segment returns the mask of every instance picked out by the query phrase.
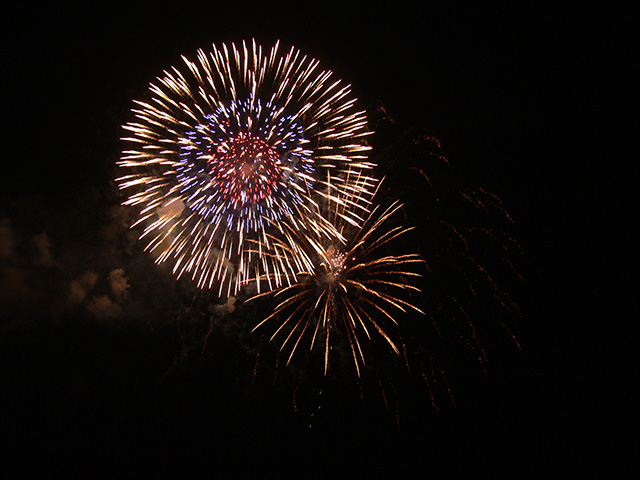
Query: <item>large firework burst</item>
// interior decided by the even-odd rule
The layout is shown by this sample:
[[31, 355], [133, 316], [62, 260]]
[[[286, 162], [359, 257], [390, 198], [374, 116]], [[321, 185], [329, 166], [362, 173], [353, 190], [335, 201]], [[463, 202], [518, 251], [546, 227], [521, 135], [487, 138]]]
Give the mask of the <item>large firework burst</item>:
[[[424, 313], [408, 300], [411, 292], [420, 291], [411, 280], [421, 275], [412, 267], [424, 261], [416, 254], [393, 255], [387, 252], [388, 244], [413, 229], [401, 226], [386, 228], [391, 218], [402, 208], [398, 201], [385, 209], [373, 207], [360, 226], [346, 214], [345, 201], [330, 205], [327, 216], [336, 227], [339, 235], [335, 237], [291, 234], [289, 245], [277, 245], [282, 249], [291, 251], [307, 269], [297, 273], [297, 282], [262, 295], [272, 295], [279, 301], [273, 313], [257, 325], [254, 330], [267, 323], [275, 324], [276, 328], [270, 339], [282, 338], [281, 351], [289, 348], [289, 362], [299, 345], [306, 342], [310, 351], [318, 344], [324, 351], [324, 370], [326, 375], [330, 365], [330, 351], [333, 347], [334, 337], [347, 339], [358, 376], [365, 361], [362, 340], [372, 340], [372, 335], [379, 335], [396, 355], [399, 351], [387, 329], [397, 324], [394, 316], [400, 312]], [[370, 205], [372, 197], [361, 195], [355, 198], [356, 203]], [[365, 181], [361, 177], [355, 184]]]
[[350, 183], [373, 165], [367, 162], [365, 137], [368, 133], [365, 114], [355, 109], [355, 99], [350, 98], [350, 87], [333, 78], [332, 72], [320, 70], [318, 61], [308, 58], [294, 48], [280, 56], [278, 43], [267, 52], [253, 42], [248, 46], [244, 41], [241, 46], [214, 46], [210, 53], [199, 50], [196, 62], [183, 57], [186, 69], [166, 71], [149, 89], [150, 97], [147, 101], [136, 101], [135, 120], [123, 126], [132, 135], [123, 139], [129, 145], [118, 164], [130, 173], [117, 179], [121, 188], [135, 190], [123, 204], [140, 206], [140, 217], [135, 225], [143, 225], [148, 250], [157, 252], [157, 261], [174, 260], [173, 270], [179, 277], [188, 271], [200, 287], [210, 288], [219, 283], [219, 293], [235, 294], [242, 284], [252, 279], [267, 279], [271, 288], [287, 284], [297, 267], [294, 260], [273, 253], [272, 244], [285, 230], [318, 236], [341, 237], [333, 225], [318, 214], [319, 204], [337, 201], [354, 206], [344, 213], [355, 224], [362, 217], [351, 198], [373, 182]]

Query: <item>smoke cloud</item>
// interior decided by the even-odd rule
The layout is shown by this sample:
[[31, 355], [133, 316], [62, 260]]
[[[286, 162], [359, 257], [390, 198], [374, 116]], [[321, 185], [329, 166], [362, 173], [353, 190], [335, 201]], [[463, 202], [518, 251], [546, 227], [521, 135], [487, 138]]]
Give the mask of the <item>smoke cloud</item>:
[[124, 277], [124, 269], [118, 268], [109, 273], [108, 277], [108, 281], [113, 292], [117, 300], [126, 294], [127, 289], [131, 287], [128, 282], [128, 277]]
[[34, 261], [35, 263], [43, 266], [50, 267], [54, 266], [55, 264], [51, 250], [50, 252], [51, 244], [46, 231], [41, 234], [37, 235], [32, 238], [32, 243], [36, 248], [37, 252]]

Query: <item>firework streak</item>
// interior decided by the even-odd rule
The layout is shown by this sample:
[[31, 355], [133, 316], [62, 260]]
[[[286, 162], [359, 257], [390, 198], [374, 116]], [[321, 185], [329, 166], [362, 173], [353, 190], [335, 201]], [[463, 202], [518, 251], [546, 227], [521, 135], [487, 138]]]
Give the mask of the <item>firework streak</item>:
[[321, 214], [329, 203], [340, 205], [340, 219], [358, 227], [367, 213], [367, 204], [357, 199], [370, 197], [375, 181], [365, 175], [373, 166], [367, 159], [365, 112], [357, 111], [349, 87], [294, 48], [280, 55], [278, 43], [267, 52], [253, 42], [243, 44], [215, 47], [208, 53], [199, 50], [196, 62], [185, 58], [183, 71], [173, 68], [150, 85], [147, 101], [136, 101], [135, 120], [125, 124], [127, 146], [118, 164], [128, 173], [117, 179], [120, 188], [131, 192], [124, 204], [139, 207], [139, 218], [134, 225], [142, 225], [147, 250], [153, 252], [158, 263], [172, 260], [174, 273], [179, 277], [188, 272], [199, 288], [216, 289], [221, 296], [236, 294], [243, 284], [255, 280], [259, 290], [293, 285], [299, 271], [309, 269], [305, 256], [296, 255], [300, 248], [282, 247], [301, 237], [330, 238], [342, 243], [347, 240], [329, 218]]

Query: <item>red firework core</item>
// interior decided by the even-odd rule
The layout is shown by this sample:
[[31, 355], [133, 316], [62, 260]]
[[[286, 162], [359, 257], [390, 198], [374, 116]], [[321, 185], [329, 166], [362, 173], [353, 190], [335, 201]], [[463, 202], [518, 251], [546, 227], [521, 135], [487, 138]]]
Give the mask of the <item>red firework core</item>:
[[211, 168], [209, 172], [218, 190], [226, 200], [235, 203], [257, 203], [273, 195], [277, 184], [282, 175], [281, 161], [278, 152], [265, 141], [259, 137], [246, 133], [241, 133], [234, 137], [229, 139], [217, 146], [209, 161]]

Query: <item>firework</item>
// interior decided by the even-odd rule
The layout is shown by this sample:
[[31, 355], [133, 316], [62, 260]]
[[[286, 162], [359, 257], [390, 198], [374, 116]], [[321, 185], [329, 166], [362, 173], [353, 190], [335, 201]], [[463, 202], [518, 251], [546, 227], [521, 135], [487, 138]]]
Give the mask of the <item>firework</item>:
[[[310, 351], [318, 344], [324, 351], [324, 371], [326, 376], [330, 363], [330, 352], [334, 343], [334, 337], [346, 337], [358, 376], [365, 361], [363, 340], [372, 340], [372, 335], [378, 335], [396, 355], [400, 351], [387, 331], [390, 325], [397, 325], [394, 315], [400, 312], [424, 312], [405, 298], [420, 290], [412, 284], [412, 279], [420, 276], [413, 267], [423, 261], [416, 254], [392, 255], [387, 253], [388, 244], [412, 229], [399, 226], [386, 229], [388, 222], [402, 207], [396, 202], [381, 212], [379, 207], [372, 208], [361, 226], [351, 221], [342, 202], [332, 205], [327, 215], [335, 225], [340, 238], [346, 238], [346, 243], [341, 243], [338, 237], [312, 236], [297, 237], [288, 245], [281, 245], [282, 249], [290, 249], [308, 269], [297, 273], [296, 283], [262, 295], [273, 295], [278, 302], [275, 311], [253, 329], [269, 323], [278, 326], [270, 339], [282, 338], [281, 351], [289, 349], [288, 362], [306, 337]], [[359, 195], [355, 203], [373, 203], [366, 195]]]
[[499, 197], [483, 188], [466, 184], [449, 162], [438, 139], [423, 132], [416, 132], [388, 157], [402, 158], [404, 169], [386, 159], [380, 159], [380, 163], [388, 166], [389, 176], [385, 185], [402, 185], [406, 214], [419, 225], [416, 233], [427, 270], [422, 282], [427, 315], [434, 327], [438, 338], [446, 337], [464, 340], [481, 363], [488, 361], [481, 337], [493, 336], [492, 326], [499, 325], [503, 327], [495, 332], [501, 335], [506, 332], [517, 345], [517, 340], [506, 320], [520, 317], [520, 310], [511, 290], [523, 279], [516, 265], [522, 255], [521, 248], [515, 237], [513, 220]]
[[272, 289], [290, 283], [300, 265], [281, 248], [274, 255], [273, 244], [285, 231], [295, 231], [314, 236], [340, 237], [334, 226], [317, 213], [321, 204], [338, 201], [354, 207], [343, 212], [351, 222], [358, 223], [362, 215], [351, 198], [373, 182], [350, 183], [373, 165], [367, 161], [366, 114], [355, 109], [355, 99], [350, 98], [350, 88], [334, 78], [332, 72], [319, 69], [319, 62], [304, 55], [294, 48], [280, 56], [278, 43], [267, 52], [257, 45], [243, 42], [240, 47], [223, 45], [207, 53], [199, 50], [196, 62], [183, 57], [185, 69], [172, 68], [150, 85], [148, 101], [136, 101], [135, 120], [122, 127], [131, 134], [123, 139], [128, 145], [118, 164], [129, 173], [117, 179], [120, 188], [132, 191], [124, 205], [139, 206], [139, 218], [134, 225], [142, 225], [148, 251], [155, 252], [157, 262], [172, 260], [174, 273], [179, 277], [188, 272], [200, 288], [210, 288], [219, 283], [219, 293], [234, 294], [248, 281], [255, 280], [259, 290], [263, 279]]
[[[298, 282], [261, 297], [273, 296], [274, 310], [256, 328], [277, 344], [282, 358], [290, 362], [311, 349], [323, 354], [325, 375], [331, 368], [332, 378], [336, 378], [336, 359], [345, 354], [352, 358], [358, 374], [358, 394], [379, 392], [386, 408], [397, 413], [398, 397], [405, 387], [424, 396], [435, 408], [456, 402], [447, 376], [461, 366], [458, 362], [469, 354], [483, 364], [487, 361], [484, 343], [506, 333], [519, 345], [506, 320], [521, 315], [508, 287], [522, 278], [512, 262], [522, 253], [511, 232], [511, 219], [499, 198], [483, 189], [465, 186], [450, 165], [436, 137], [420, 132], [406, 136], [396, 147], [387, 149], [378, 162], [388, 177], [376, 186], [375, 197], [360, 195], [355, 201], [370, 210], [362, 224], [353, 225], [343, 217], [346, 208], [335, 206], [325, 215], [347, 241], [343, 243], [324, 237], [293, 237], [288, 246], [307, 268], [297, 276]], [[419, 255], [394, 255], [392, 241], [408, 232]], [[376, 206], [378, 199], [401, 195], [402, 208], [398, 202], [386, 209]], [[413, 229], [395, 226], [403, 223], [417, 226]], [[392, 351], [393, 355], [377, 354], [381, 350]]]
[[438, 138], [420, 128], [395, 135], [396, 141], [377, 151], [381, 153], [375, 160], [386, 179], [378, 195], [394, 194], [403, 202], [403, 214], [416, 228], [412, 233], [420, 258], [424, 260], [424, 273], [416, 284], [421, 290], [420, 305], [425, 313], [424, 317], [410, 316], [403, 319], [396, 344], [401, 352], [399, 357], [376, 357], [376, 376], [390, 409], [405, 385], [412, 392], [423, 391], [436, 409], [447, 404], [455, 405], [456, 379], [472, 370], [483, 369], [496, 348], [520, 348], [514, 328], [521, 313], [515, 298], [522, 278], [518, 266], [523, 254], [515, 237], [515, 224], [499, 197], [483, 188], [469, 184], [467, 178], [446, 156]]

